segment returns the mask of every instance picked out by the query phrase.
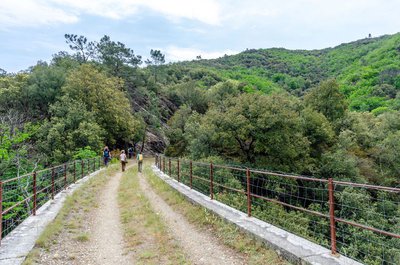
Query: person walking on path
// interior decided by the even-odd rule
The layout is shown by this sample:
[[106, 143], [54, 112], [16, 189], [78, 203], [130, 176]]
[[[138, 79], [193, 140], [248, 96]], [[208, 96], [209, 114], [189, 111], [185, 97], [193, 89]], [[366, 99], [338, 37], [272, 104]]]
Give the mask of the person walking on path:
[[127, 157], [125, 153], [125, 150], [122, 150], [120, 156], [121, 165], [122, 169], [122, 172], [126, 171], [125, 170], [126, 165], [127, 161]]
[[134, 151], [133, 147], [129, 147], [128, 152], [128, 156], [130, 160], [133, 156]]
[[110, 154], [109, 148], [106, 146], [105, 145], [103, 152], [103, 158], [104, 164], [107, 168], [111, 155]]
[[137, 155], [138, 167], [138, 172], [142, 172], [143, 156], [139, 151]]

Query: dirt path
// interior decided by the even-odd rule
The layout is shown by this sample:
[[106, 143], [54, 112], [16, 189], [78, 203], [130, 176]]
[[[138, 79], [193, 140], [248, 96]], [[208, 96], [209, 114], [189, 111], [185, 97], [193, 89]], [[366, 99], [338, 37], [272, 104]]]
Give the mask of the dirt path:
[[190, 224], [181, 214], [177, 213], [161, 198], [153, 191], [146, 179], [143, 175], [139, 173], [139, 183], [146, 196], [149, 200], [152, 207], [155, 211], [161, 214], [172, 234], [177, 240], [193, 263], [198, 265], [215, 264], [245, 264], [245, 258], [237, 254], [237, 253], [222, 245], [217, 243], [215, 238], [203, 231], [201, 232], [196, 229], [194, 225]]
[[113, 176], [99, 197], [99, 205], [96, 211], [93, 225], [91, 245], [93, 246], [93, 252], [91, 253], [95, 259], [96, 264], [106, 265], [127, 264], [132, 263], [129, 256], [124, 254], [124, 243], [120, 220], [119, 208], [117, 200], [118, 189], [122, 173], [120, 172]]
[[[110, 176], [104, 186], [92, 189], [88, 188], [84, 192], [96, 192], [94, 195], [90, 194], [90, 202], [85, 202], [91, 205], [82, 210], [70, 212], [65, 221], [67, 223], [65, 228], [54, 239], [55, 244], [51, 244], [48, 248], [38, 248], [39, 254], [34, 260], [34, 264], [47, 265], [79, 265], [83, 264], [92, 265], [126, 265], [134, 263], [131, 255], [124, 252], [124, 242], [120, 219], [119, 208], [117, 198], [119, 185], [122, 173], [118, 172]], [[78, 234], [72, 231], [78, 229]], [[95, 185], [104, 185], [98, 183]], [[93, 207], [94, 203], [97, 207]]]

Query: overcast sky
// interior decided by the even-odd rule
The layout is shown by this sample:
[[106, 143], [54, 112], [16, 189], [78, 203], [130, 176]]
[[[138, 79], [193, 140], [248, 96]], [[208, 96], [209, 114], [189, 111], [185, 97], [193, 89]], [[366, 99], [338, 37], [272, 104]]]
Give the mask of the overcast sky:
[[39, 60], [50, 60], [53, 54], [61, 50], [69, 51], [64, 38], [64, 33], [72, 33], [85, 36], [90, 40], [98, 40], [104, 35], [109, 35], [113, 40], [122, 42], [144, 57], [148, 56], [150, 49], [159, 49], [166, 54], [167, 61], [190, 60], [200, 54], [204, 58], [214, 58], [227, 54], [234, 54], [249, 48], [259, 48], [282, 47], [292, 49], [317, 49], [329, 47], [366, 37], [370, 33], [375, 36], [400, 32], [400, 0], [221, 0], [60, 0], [0, 0], [0, 67], [9, 72], [17, 72], [35, 64]]

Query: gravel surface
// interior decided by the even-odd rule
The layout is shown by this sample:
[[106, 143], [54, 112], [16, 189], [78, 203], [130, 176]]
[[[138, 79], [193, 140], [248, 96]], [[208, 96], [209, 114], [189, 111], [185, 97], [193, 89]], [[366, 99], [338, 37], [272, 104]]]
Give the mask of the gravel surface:
[[[111, 177], [109, 181], [97, 196], [98, 207], [88, 212], [81, 211], [67, 217], [67, 222], [75, 222], [80, 219], [82, 234], [87, 235], [88, 240], [77, 240], [77, 235], [65, 229], [54, 240], [55, 244], [51, 245], [49, 249], [39, 249], [40, 253], [36, 264], [51, 265], [67, 264], [72, 265], [84, 264], [91, 265], [121, 265], [138, 263], [136, 257], [141, 251], [141, 245], [138, 245], [133, 251], [129, 252], [124, 248], [124, 243], [120, 219], [119, 209], [117, 200], [118, 188], [122, 174], [118, 173]], [[197, 265], [212, 264], [224, 265], [225, 264], [246, 264], [246, 259], [217, 241], [218, 240], [206, 231], [200, 231], [193, 225], [189, 223], [181, 214], [177, 213], [153, 191], [143, 175], [139, 173], [139, 180], [140, 186], [155, 212], [161, 216], [165, 222], [171, 235], [183, 249], [185, 253], [192, 263]]]
[[97, 199], [98, 207], [89, 212], [83, 212], [67, 217], [74, 221], [81, 219], [81, 223], [83, 226], [83, 234], [88, 236], [88, 240], [77, 240], [76, 235], [65, 230], [54, 240], [58, 243], [52, 245], [48, 250], [41, 249], [38, 264], [48, 265], [63, 264], [73, 265], [77, 264], [100, 265], [116, 265], [133, 264], [131, 257], [124, 252], [124, 244], [119, 215], [120, 217], [117, 199], [118, 188], [122, 173], [118, 173], [112, 176], [100, 194], [97, 195]]
[[119, 208], [117, 198], [119, 184], [122, 174], [123, 173], [118, 173], [112, 177], [110, 181], [100, 195], [100, 202], [94, 218], [91, 244], [95, 246], [93, 254], [96, 262], [95, 264], [109, 265], [126, 264], [130, 264], [130, 257], [124, 254], [124, 243], [120, 220]]
[[159, 196], [152, 189], [144, 176], [139, 173], [139, 183], [145, 195], [149, 200], [152, 207], [164, 220], [173, 236], [182, 247], [193, 264], [203, 265], [210, 264], [216, 264], [220, 265], [227, 264], [246, 264], [245, 257], [240, 256], [239, 254], [223, 245], [218, 243], [216, 238], [204, 231], [199, 231], [195, 226], [191, 224], [180, 214], [176, 212]]

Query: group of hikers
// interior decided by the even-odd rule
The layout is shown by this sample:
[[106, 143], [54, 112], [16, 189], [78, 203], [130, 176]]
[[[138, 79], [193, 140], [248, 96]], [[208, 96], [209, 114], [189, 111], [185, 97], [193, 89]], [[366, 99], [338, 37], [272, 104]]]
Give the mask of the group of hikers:
[[[128, 164], [128, 159], [132, 159], [134, 156], [134, 150], [131, 146], [128, 149], [128, 157], [127, 156], [125, 152], [125, 150], [121, 150], [119, 157], [119, 159], [121, 163], [122, 172], [124, 172], [126, 167], [127, 162]], [[103, 150], [103, 157], [104, 165], [107, 167], [112, 157], [111, 153], [108, 147], [109, 146], [105, 146]], [[143, 156], [139, 151], [136, 156], [136, 159], [138, 163], [138, 172], [142, 172]]]

